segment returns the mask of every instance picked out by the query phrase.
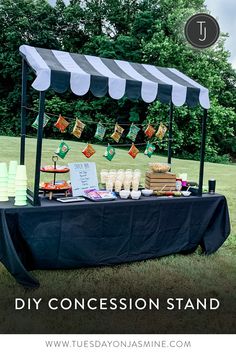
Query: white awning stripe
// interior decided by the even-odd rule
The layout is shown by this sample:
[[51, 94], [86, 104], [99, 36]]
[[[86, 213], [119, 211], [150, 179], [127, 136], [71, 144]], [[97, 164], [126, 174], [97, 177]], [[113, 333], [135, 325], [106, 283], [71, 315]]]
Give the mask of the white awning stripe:
[[47, 64], [39, 54], [35, 48], [30, 46], [25, 45], [21, 45], [23, 46], [20, 46], [20, 50], [23, 54], [25, 57], [30, 66], [33, 68], [36, 73], [36, 78], [31, 86], [35, 89], [39, 91], [43, 91], [47, 90], [50, 86], [51, 80], [51, 71], [48, 65]]

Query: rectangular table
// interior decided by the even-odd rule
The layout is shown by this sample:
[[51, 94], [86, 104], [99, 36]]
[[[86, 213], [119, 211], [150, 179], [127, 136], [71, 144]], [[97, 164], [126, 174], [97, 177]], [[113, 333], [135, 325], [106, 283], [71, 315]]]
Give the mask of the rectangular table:
[[214, 252], [223, 244], [230, 232], [230, 223], [227, 202], [224, 196], [206, 194], [201, 197], [196, 196], [175, 198], [161, 197], [143, 197], [139, 200], [119, 200], [99, 203], [88, 201], [72, 204], [64, 204], [44, 198], [40, 207], [14, 207], [12, 201], [0, 204], [0, 260], [19, 283], [28, 288], [38, 287], [39, 283], [28, 271], [35, 269], [70, 269], [87, 266], [94, 266], [111, 265], [154, 258], [175, 253], [186, 253], [193, 252], [200, 244], [205, 254], [210, 254]]

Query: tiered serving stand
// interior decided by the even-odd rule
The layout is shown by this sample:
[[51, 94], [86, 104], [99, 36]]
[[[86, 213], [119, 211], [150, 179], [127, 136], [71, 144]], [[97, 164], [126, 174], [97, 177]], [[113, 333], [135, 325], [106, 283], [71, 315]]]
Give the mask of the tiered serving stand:
[[67, 198], [69, 191], [71, 187], [68, 184], [68, 187], [63, 188], [59, 188], [59, 184], [58, 186], [57, 183], [56, 178], [57, 174], [67, 173], [71, 170], [70, 169], [66, 167], [63, 169], [58, 169], [57, 166], [58, 156], [52, 156], [53, 165], [51, 169], [46, 169], [43, 167], [41, 167], [40, 171], [44, 173], [48, 173], [53, 174], [53, 182], [48, 184], [48, 186], [46, 187], [40, 187], [40, 191], [42, 191], [45, 197], [48, 193], [49, 200], [52, 200], [54, 194], [60, 194], [64, 193]]

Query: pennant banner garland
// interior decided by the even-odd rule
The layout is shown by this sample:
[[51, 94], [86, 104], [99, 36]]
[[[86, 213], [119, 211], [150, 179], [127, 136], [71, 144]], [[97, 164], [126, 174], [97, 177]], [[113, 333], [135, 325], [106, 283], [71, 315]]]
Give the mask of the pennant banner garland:
[[[43, 124], [43, 128], [46, 126], [50, 119], [50, 117], [45, 114], [44, 113]], [[38, 129], [39, 117], [39, 115], [38, 115], [32, 125], [33, 128]]]
[[[132, 144], [128, 152], [128, 153], [134, 160], [139, 152], [138, 148], [136, 147], [134, 143], [141, 128], [141, 124], [133, 124], [124, 124], [130, 126], [129, 131], [126, 137], [132, 141]], [[157, 132], [155, 128], [150, 124], [147, 125], [145, 129], [143, 129], [144, 134], [150, 139], [155, 135], [158, 139], [162, 140], [164, 137], [168, 129], [161, 121], [160, 123]], [[96, 131], [94, 137], [100, 141], [103, 141], [108, 128], [106, 127], [112, 123], [103, 123], [100, 121], [97, 123], [92, 121], [90, 122], [84, 122], [90, 124], [97, 124]], [[62, 133], [64, 133], [70, 124], [69, 120], [72, 118], [65, 117], [60, 114], [57, 120], [53, 125]], [[80, 138], [86, 125], [80, 120], [76, 118], [72, 133], [75, 137]], [[64, 159], [71, 148], [62, 140], [55, 152], [60, 158]], [[124, 128], [117, 123], [116, 122], [112, 136], [110, 137], [118, 144], [124, 132]], [[153, 154], [156, 149], [157, 143], [148, 141], [145, 149], [144, 154], [150, 158]], [[109, 161], [113, 159], [116, 153], [115, 148], [108, 144], [103, 156]], [[83, 149], [82, 153], [88, 158], [89, 158], [96, 153], [92, 145], [88, 143], [86, 147]], [[43, 122], [43, 127], [46, 126], [50, 119], [49, 115], [54, 115], [49, 113], [44, 115]], [[33, 128], [38, 129], [39, 117], [38, 114], [35, 120], [32, 125]], [[145, 145], [145, 142], [140, 144], [138, 145]]]
[[134, 142], [136, 139], [137, 135], [140, 130], [140, 128], [133, 124], [130, 127], [129, 134], [128, 132], [127, 138], [128, 138]]
[[115, 148], [111, 146], [110, 147], [109, 143], [104, 154], [104, 157], [109, 161], [110, 161], [114, 158], [115, 154]]
[[115, 127], [114, 132], [111, 136], [112, 139], [118, 143], [124, 131], [124, 130], [121, 126], [116, 123]]
[[85, 124], [81, 122], [77, 117], [76, 120], [72, 133], [75, 137], [80, 138], [83, 131], [85, 127]]
[[61, 133], [65, 132], [66, 128], [69, 126], [69, 122], [61, 115], [59, 115], [59, 117], [57, 121], [54, 125], [56, 127], [61, 131], [59, 132], [63, 132]]
[[106, 131], [106, 127], [104, 127], [104, 126], [100, 121], [97, 125], [97, 129], [96, 130], [95, 135], [94, 137], [99, 140], [102, 141], [105, 135]]
[[56, 151], [55, 150], [55, 154], [59, 156], [60, 158], [64, 159], [68, 152], [69, 152], [70, 148], [66, 143], [62, 141], [59, 145]]

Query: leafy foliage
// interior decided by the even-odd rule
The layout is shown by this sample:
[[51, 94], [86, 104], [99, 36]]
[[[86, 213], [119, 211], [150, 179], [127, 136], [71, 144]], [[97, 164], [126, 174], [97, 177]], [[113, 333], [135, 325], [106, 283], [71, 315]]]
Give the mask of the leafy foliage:
[[[209, 112], [206, 152], [208, 160], [218, 161], [220, 155], [222, 161], [228, 160], [229, 155], [236, 156], [235, 133], [236, 127], [236, 74], [229, 62], [229, 54], [224, 47], [225, 34], [222, 34], [216, 46], [203, 51], [195, 50], [186, 43], [183, 34], [183, 27], [189, 16], [197, 12], [207, 12], [203, 0], [72, 0], [67, 8], [62, 1], [58, 0], [54, 9], [44, 0], [0, 0], [0, 117], [1, 121], [0, 134], [18, 135], [20, 130], [21, 65], [18, 49], [21, 44], [50, 48], [139, 62], [144, 62], [166, 67], [174, 67], [185, 73], [203, 85], [209, 88], [212, 106]], [[145, 124], [149, 122], [158, 125], [161, 120], [168, 125], [168, 107], [156, 102], [148, 105], [143, 102], [125, 100], [115, 101], [109, 98], [95, 99], [90, 93], [81, 99], [69, 93], [60, 96], [50, 91], [47, 95], [46, 111], [57, 114], [62, 114], [96, 122], [100, 120], [107, 123], [134, 121]], [[174, 135], [173, 150], [176, 155], [198, 159], [201, 136], [201, 119], [202, 111], [199, 107], [194, 109], [183, 107], [175, 109], [174, 120]], [[37, 93], [30, 90], [28, 105], [37, 110], [38, 98]], [[92, 140], [95, 125], [87, 125], [83, 136], [84, 140]], [[45, 132], [46, 136], [59, 136], [52, 122]], [[33, 134], [31, 124], [36, 114], [30, 111], [28, 122], [28, 134]], [[159, 145], [159, 151], [165, 152], [168, 145], [164, 142]], [[68, 133], [67, 138], [72, 138]]]

